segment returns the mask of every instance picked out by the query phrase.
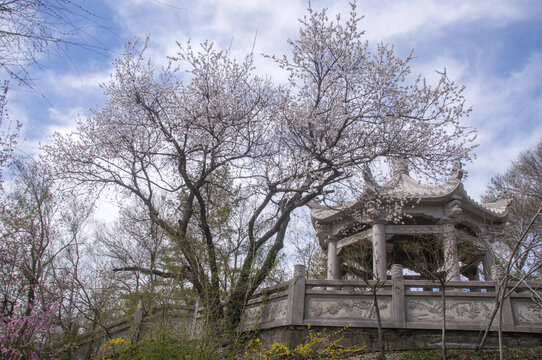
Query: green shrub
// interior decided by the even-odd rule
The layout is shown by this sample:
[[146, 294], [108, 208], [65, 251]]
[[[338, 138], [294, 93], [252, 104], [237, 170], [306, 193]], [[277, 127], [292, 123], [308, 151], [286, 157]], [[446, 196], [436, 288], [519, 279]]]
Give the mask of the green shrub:
[[303, 343], [292, 348], [280, 343], [275, 343], [268, 348], [264, 347], [259, 338], [253, 339], [248, 342], [244, 355], [246, 359], [337, 359], [341, 359], [359, 352], [363, 350], [365, 346], [360, 347], [356, 346], [349, 348], [343, 348], [338, 344], [343, 338], [343, 332], [350, 326], [347, 326], [329, 334], [325, 334], [321, 332], [314, 333], [308, 324], [308, 339]]
[[218, 344], [208, 339], [204, 339], [190, 340], [181, 334], [164, 331], [161, 331], [153, 336], [144, 338], [137, 342], [133, 343], [128, 340], [120, 338], [112, 339], [101, 347], [98, 355], [98, 359], [103, 360], [216, 360], [228, 358], [227, 354], [223, 352]]

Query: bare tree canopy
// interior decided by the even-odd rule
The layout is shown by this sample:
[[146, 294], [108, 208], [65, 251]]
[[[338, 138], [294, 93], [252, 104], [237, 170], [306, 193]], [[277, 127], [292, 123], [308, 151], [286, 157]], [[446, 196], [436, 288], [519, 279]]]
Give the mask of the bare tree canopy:
[[[29, 65], [38, 64], [43, 54], [58, 51], [62, 54], [67, 46], [74, 45], [96, 51], [104, 48], [97, 39], [93, 37], [83, 28], [89, 24], [96, 26], [96, 17], [73, 0], [0, 0], [0, 67], [10, 78], [28, 85], [32, 84], [28, 69]], [[93, 41], [81, 41], [81, 35]]]
[[22, 124], [19, 121], [12, 125], [7, 112], [7, 103], [8, 83], [6, 80], [0, 87], [0, 194], [3, 194], [3, 170], [9, 164], [12, 159], [12, 154], [18, 139], [18, 135]]
[[[511, 270], [520, 275], [529, 273], [540, 276], [539, 268], [542, 263], [542, 250], [540, 240], [542, 233], [542, 219], [535, 217], [542, 203], [542, 143], [522, 153], [506, 172], [492, 178], [484, 199], [488, 201], [502, 199], [512, 199], [508, 224], [499, 238], [504, 246], [498, 254], [505, 258], [505, 262], [512, 261]], [[508, 259], [514, 248], [519, 246], [513, 259]], [[534, 218], [534, 222], [529, 229], [527, 234], [523, 235]]]
[[[491, 325], [496, 317], [498, 322], [499, 346], [500, 359], [504, 359], [502, 331], [503, 303], [517, 288], [527, 280], [540, 279], [542, 264], [542, 246], [540, 239], [542, 228], [542, 142], [533, 148], [522, 153], [506, 172], [493, 177], [484, 196], [484, 201], [491, 201], [503, 199], [513, 200], [509, 211], [508, 221], [502, 232], [497, 238], [501, 246], [496, 246], [496, 255], [504, 266], [503, 276], [499, 283], [498, 293], [495, 299], [494, 309], [480, 343], [479, 348], [483, 348]], [[532, 298], [540, 307], [542, 300], [537, 292], [530, 288]], [[508, 287], [513, 280], [515, 285]]]
[[[239, 62], [207, 41], [194, 49], [191, 44], [179, 45], [179, 54], [166, 69], [156, 70], [145, 56], [145, 47], [134, 43], [115, 64], [116, 72], [106, 88], [107, 103], [88, 120], [80, 121], [77, 130], [68, 135], [55, 135], [53, 145], [46, 147], [46, 157], [57, 176], [93, 187], [112, 186], [142, 202], [151, 219], [177, 247], [179, 259], [189, 269], [187, 279], [198, 292], [205, 307], [215, 320], [224, 319], [235, 326], [239, 323], [244, 305], [270, 272], [282, 247], [292, 211], [314, 200], [329, 196], [329, 190], [363, 183], [362, 169], [384, 158], [407, 157], [414, 168], [427, 174], [444, 175], [456, 161], [468, 159], [473, 146], [473, 133], [459, 123], [467, 114], [461, 88], [448, 79], [444, 71], [435, 87], [420, 79], [409, 82], [411, 56], [403, 60], [395, 56], [391, 46], [380, 44], [373, 51], [363, 39], [363, 32], [358, 28], [360, 21], [354, 7], [347, 21], [327, 19], [326, 11], [309, 10], [301, 25], [298, 37], [289, 41], [292, 54], [275, 59], [279, 66], [289, 73], [289, 85], [278, 86], [254, 73], [254, 54], [249, 54]], [[221, 286], [223, 270], [234, 265], [226, 250], [238, 243], [234, 279], [228, 287]], [[188, 68], [188, 75], [179, 72], [178, 67]]]

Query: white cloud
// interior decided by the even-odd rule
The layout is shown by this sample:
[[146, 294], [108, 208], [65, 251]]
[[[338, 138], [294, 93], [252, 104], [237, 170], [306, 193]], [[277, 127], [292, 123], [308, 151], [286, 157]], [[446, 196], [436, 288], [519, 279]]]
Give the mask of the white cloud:
[[511, 0], [479, 0], [475, 1], [455, 0], [442, 1], [432, 0], [421, 0], [381, 1], [373, 0], [359, 3], [360, 11], [366, 15], [365, 22], [367, 30], [367, 35], [370, 40], [384, 40], [396, 36], [405, 36], [415, 32], [420, 34], [433, 35], [444, 27], [454, 24], [466, 23], [485, 20], [490, 21], [497, 26], [502, 26], [510, 21], [519, 19], [530, 15], [526, 9], [521, 3]]
[[51, 124], [46, 126], [46, 133], [51, 134], [57, 132], [63, 135], [65, 135], [71, 132], [76, 129], [76, 125], [75, 120], [78, 119], [83, 118], [88, 114], [88, 110], [86, 110], [81, 107], [75, 107], [62, 110], [57, 108], [49, 108], [49, 117], [53, 120]]
[[423, 59], [426, 61], [422, 62], [420, 60], [414, 59], [411, 64], [412, 72], [412, 76], [416, 77], [421, 74], [426, 79], [429, 84], [434, 84], [439, 81], [440, 77], [439, 73], [445, 69], [448, 77], [455, 82], [460, 82], [467, 77], [470, 70], [466, 64], [458, 59], [447, 56], [436, 55], [436, 56], [429, 59]]
[[49, 78], [49, 83], [55, 83], [58, 90], [62, 89], [63, 91], [70, 90], [68, 91], [74, 90], [87, 93], [101, 92], [100, 86], [110, 80], [111, 74], [114, 68], [110, 67], [102, 71], [85, 73], [68, 73], [56, 75], [54, 80]]
[[473, 164], [469, 166], [470, 176], [467, 184], [474, 197], [482, 194], [491, 177], [498, 173], [505, 171], [521, 152], [533, 146], [542, 141], [542, 122], [539, 117], [542, 112], [542, 98], [541, 85], [539, 80], [542, 76], [542, 54], [537, 53], [531, 56], [524, 67], [506, 77], [498, 78], [493, 78], [485, 76], [474, 77], [466, 81], [467, 88], [466, 97], [474, 106], [471, 120], [478, 129], [478, 141], [480, 145], [477, 151], [478, 157]]
[[[216, 43], [221, 48], [229, 48], [231, 43], [231, 53], [239, 59], [251, 50], [257, 33], [255, 50], [257, 54], [263, 53], [281, 55], [288, 52], [287, 39], [296, 36], [299, 25], [298, 19], [305, 15], [308, 1], [294, 0], [261, 1], [241, 0], [163, 1], [139, 0], [141, 1], [121, 0], [110, 4], [123, 31], [126, 40], [131, 40], [134, 36], [143, 37], [150, 33], [151, 37], [148, 53], [155, 64], [163, 65], [167, 63], [166, 56], [175, 55], [177, 51], [176, 40], [184, 44], [189, 38], [196, 44], [207, 39]], [[358, 2], [358, 14], [367, 16], [361, 26], [367, 30], [366, 38], [371, 41], [387, 41], [391, 38], [415, 36], [416, 39], [433, 36], [448, 26], [463, 26], [468, 23], [485, 21], [494, 26], [503, 26], [511, 21], [533, 16], [529, 11], [529, 2], [519, 2], [511, 0], [480, 0], [476, 1], [456, 0], [445, 1], [431, 0], [367, 0]], [[328, 16], [333, 17], [340, 12], [343, 18], [347, 17], [350, 9], [347, 1], [317, 1], [312, 1], [313, 8], [329, 7]], [[257, 58], [257, 72], [278, 77], [280, 82], [284, 77], [271, 62]]]
[[62, 110], [54, 107], [48, 109], [48, 113], [43, 115], [43, 119], [48, 119], [36, 122], [24, 121], [22, 131], [17, 147], [18, 151], [28, 155], [33, 154], [39, 154], [41, 145], [47, 143], [52, 135], [57, 132], [63, 135], [68, 134], [76, 129], [76, 119], [83, 117], [88, 115], [88, 111], [80, 107], [75, 107]]
[[285, 44], [287, 39], [298, 27], [297, 18], [303, 14], [305, 6], [302, 1], [291, 1], [285, 0], [269, 2], [253, 1], [209, 1], [181, 2], [178, 7], [156, 6], [156, 3], [140, 2], [140, 7], [131, 3], [128, 7], [126, 1], [118, 1], [113, 5], [124, 31], [129, 37], [136, 36], [142, 37], [150, 33], [152, 41], [151, 47], [156, 47], [156, 53], [163, 57], [167, 55], [173, 55], [176, 50], [175, 42], [179, 41], [183, 43], [190, 39], [197, 43], [208, 39], [216, 43], [222, 48], [228, 48], [232, 43], [232, 51], [244, 54], [252, 48], [254, 37], [258, 33], [256, 45], [262, 50], [280, 50]]

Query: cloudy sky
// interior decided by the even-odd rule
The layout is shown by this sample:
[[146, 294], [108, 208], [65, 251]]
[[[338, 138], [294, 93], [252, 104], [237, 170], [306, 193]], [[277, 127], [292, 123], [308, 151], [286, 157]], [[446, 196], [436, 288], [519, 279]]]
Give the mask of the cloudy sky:
[[[472, 197], [478, 200], [490, 178], [497, 173], [505, 170], [520, 152], [542, 141], [542, 6], [542, 1], [533, 0], [358, 0], [358, 13], [365, 15], [363, 22], [369, 44], [381, 42], [394, 44], [398, 55], [405, 56], [414, 51], [413, 71], [431, 79], [435, 79], [435, 69], [447, 69], [450, 78], [466, 86], [465, 96], [472, 109], [471, 115], [463, 123], [478, 130], [477, 158], [466, 166], [468, 176], [465, 185]], [[81, 22], [83, 33], [79, 35], [80, 42], [91, 46], [94, 50], [71, 47], [40, 59], [44, 67], [31, 69], [41, 95], [11, 83], [8, 101], [10, 117], [23, 123], [23, 139], [18, 146], [18, 151], [30, 154], [39, 152], [39, 144], [47, 143], [50, 135], [55, 131], [65, 132], [74, 126], [76, 118], [88, 116], [104, 102], [100, 85], [109, 79], [113, 60], [121, 55], [125, 41], [150, 35], [149, 55], [157, 66], [166, 62], [166, 56], [176, 54], [176, 41], [183, 43], [190, 39], [195, 43], [208, 39], [238, 56], [248, 53], [254, 44], [256, 53], [280, 55], [289, 51], [286, 40], [295, 36], [299, 25], [297, 20], [306, 13], [308, 1], [294, 0], [93, 0], [80, 3], [95, 15], [92, 22]], [[312, 8], [328, 7], [330, 14], [348, 14], [349, 8], [347, 1], [312, 1]], [[258, 72], [269, 74], [279, 81], [284, 77], [269, 60], [261, 58], [257, 60]]]

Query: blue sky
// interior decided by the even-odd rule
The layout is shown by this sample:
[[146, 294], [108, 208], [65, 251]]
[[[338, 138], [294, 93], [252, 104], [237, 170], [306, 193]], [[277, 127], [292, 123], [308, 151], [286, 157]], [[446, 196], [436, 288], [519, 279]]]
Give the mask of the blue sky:
[[[358, 14], [364, 14], [363, 26], [370, 45], [381, 41], [395, 45], [398, 54], [405, 56], [413, 49], [416, 58], [412, 65], [413, 73], [420, 73], [430, 80], [435, 78], [435, 69], [446, 68], [450, 77], [466, 87], [466, 100], [473, 110], [463, 123], [478, 130], [477, 158], [466, 166], [468, 177], [464, 184], [472, 197], [478, 199], [491, 177], [507, 168], [520, 152], [542, 141], [542, 2], [538, 0], [359, 0]], [[46, 144], [54, 131], [66, 132], [73, 128], [77, 117], [87, 117], [105, 101], [99, 85], [108, 80], [114, 59], [122, 54], [124, 41], [151, 35], [148, 53], [156, 65], [165, 64], [167, 55], [176, 55], [176, 41], [183, 43], [190, 39], [195, 43], [208, 39], [223, 48], [231, 47], [232, 55], [241, 56], [250, 51], [256, 37], [255, 52], [280, 55], [288, 52], [286, 38], [295, 37], [298, 27], [297, 19], [304, 15], [308, 2], [296, 0], [204, 0], [94, 0], [80, 3], [96, 15], [96, 24], [83, 23], [85, 34], [80, 40], [97, 47], [95, 52], [72, 46], [59, 55], [45, 55], [40, 59], [44, 67], [31, 69], [42, 96], [12, 83], [8, 99], [10, 118], [23, 122], [23, 134], [17, 149], [27, 154], [39, 152], [39, 144]], [[310, 3], [317, 9], [328, 6], [330, 14], [348, 14], [349, 8], [347, 1], [314, 1]], [[259, 58], [257, 62], [258, 72], [269, 74], [278, 81], [284, 81], [284, 76], [271, 61]]]

